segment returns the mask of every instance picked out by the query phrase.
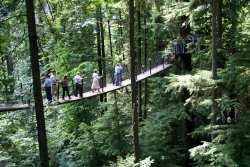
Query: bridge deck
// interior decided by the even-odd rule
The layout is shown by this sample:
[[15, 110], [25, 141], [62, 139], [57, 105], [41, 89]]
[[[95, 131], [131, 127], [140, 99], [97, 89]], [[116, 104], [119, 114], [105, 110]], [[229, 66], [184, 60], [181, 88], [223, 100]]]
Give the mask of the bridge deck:
[[[96, 92], [93, 93], [92, 91], [86, 92], [83, 93], [83, 97], [82, 98], [73, 96], [72, 95], [70, 100], [66, 96], [65, 100], [60, 99], [56, 102], [54, 102], [50, 105], [58, 105], [72, 102], [80, 100], [85, 99], [103, 94], [109, 92], [125, 87], [131, 84], [131, 80], [129, 79], [126, 80], [122, 81], [122, 85], [120, 86], [115, 86], [111, 84], [109, 84], [105, 87], [103, 88], [103, 92], [101, 88], [100, 91], [100, 93]], [[156, 67], [141, 74], [137, 75], [137, 80], [135, 81], [140, 81], [158, 73], [171, 67], [173, 65], [171, 64], [161, 64]], [[0, 112], [13, 111], [17, 110], [21, 110], [30, 108], [34, 107], [34, 104], [29, 105], [27, 104], [23, 104], [5, 105], [1, 105], [0, 103]], [[44, 102], [44, 106], [48, 106], [48, 104]]]

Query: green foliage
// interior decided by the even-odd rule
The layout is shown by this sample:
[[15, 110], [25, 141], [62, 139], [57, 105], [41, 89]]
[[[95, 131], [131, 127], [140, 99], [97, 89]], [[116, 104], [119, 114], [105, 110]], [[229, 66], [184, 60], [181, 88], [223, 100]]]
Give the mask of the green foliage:
[[109, 167], [150, 167], [151, 165], [152, 163], [153, 165], [154, 159], [153, 161], [150, 157], [143, 159], [145, 160], [142, 160], [138, 163], [134, 163], [134, 157], [132, 156], [126, 156], [126, 158], [124, 159], [120, 157], [118, 157], [118, 159], [117, 163], [111, 163], [110, 162]]
[[165, 79], [156, 77], [158, 78], [150, 79], [150, 84], [155, 90], [151, 92], [150, 105], [148, 108], [148, 117], [141, 123], [140, 134], [140, 145], [142, 157], [146, 158], [148, 156], [152, 157], [155, 161], [153, 166], [178, 166], [176, 162], [181, 159], [181, 151], [182, 147], [177, 139], [181, 134], [178, 132], [182, 121], [190, 116], [185, 112], [185, 108], [183, 104], [177, 101], [177, 96], [173, 97], [165, 91], [165, 87], [169, 81]]
[[177, 151], [180, 151], [180, 147], [174, 144], [173, 140], [176, 140], [172, 137], [176, 132], [176, 126], [182, 122], [180, 121], [186, 117], [184, 114], [184, 109], [182, 104], [172, 106], [171, 104], [167, 105], [165, 109], [159, 109], [150, 115], [145, 122], [141, 130], [141, 136], [140, 134], [141, 142], [141, 152], [143, 153], [143, 157], [147, 156], [151, 156], [157, 162], [158, 166], [163, 165], [161, 166], [167, 165], [172, 166], [176, 163], [174, 162], [181, 157], [180, 153]]
[[[184, 75], [180, 76], [174, 75], [167, 77], [170, 81], [170, 83], [167, 87], [167, 92], [173, 92], [178, 94], [182, 93], [182, 91], [186, 89], [190, 92], [190, 97], [186, 101], [186, 106], [189, 106], [189, 110], [193, 111], [193, 112], [199, 119], [197, 124], [199, 127], [191, 134], [193, 137], [197, 137], [203, 140], [208, 140], [207, 134], [216, 136], [212, 142], [203, 141], [203, 144], [190, 149], [190, 157], [195, 161], [193, 166], [231, 166], [233, 167], [240, 166], [243, 162], [245, 166], [246, 162], [241, 161], [242, 157], [248, 157], [247, 153], [246, 155], [241, 153], [246, 151], [242, 148], [243, 144], [248, 148], [248, 137], [244, 135], [247, 128], [242, 124], [249, 124], [243, 119], [247, 115], [240, 115], [238, 120], [235, 125], [217, 125], [211, 126], [207, 120], [211, 119], [212, 114], [211, 110], [212, 104], [212, 90], [217, 87], [220, 91], [221, 96], [216, 99], [218, 107], [217, 113], [212, 113], [216, 115], [215, 116], [216, 123], [220, 124], [225, 123], [228, 116], [231, 110], [232, 105], [237, 109], [243, 111], [244, 107], [240, 104], [229, 98], [227, 90], [222, 89], [217, 85], [229, 85], [230, 81], [226, 77], [228, 73], [224, 73], [220, 76], [223, 78], [215, 83], [211, 78], [211, 73], [207, 71], [199, 71], [192, 75]], [[234, 79], [238, 80], [241, 76], [236, 74]], [[235, 73], [240, 71], [236, 67]], [[246, 87], [240, 89], [248, 89], [247, 85]], [[236, 90], [238, 86], [237, 84]], [[246, 160], [245, 158], [242, 159]]]
[[95, 138], [94, 137], [93, 128], [83, 123], [79, 127], [79, 137], [76, 138], [73, 143], [74, 144], [72, 148], [73, 148], [74, 152], [73, 157], [72, 157], [74, 161], [76, 166], [94, 166], [92, 167], [98, 166], [101, 157], [99, 157], [98, 148], [96, 142], [97, 142]]
[[[52, 165], [58, 165], [62, 166], [66, 164], [77, 166], [99, 166], [104, 163], [108, 163], [108, 160], [114, 160], [116, 156], [124, 154], [130, 152], [130, 132], [128, 128], [130, 124], [130, 119], [131, 117], [127, 107], [123, 100], [119, 100], [119, 104], [125, 105], [121, 110], [118, 110], [117, 106], [112, 103], [110, 104], [106, 104], [97, 110], [90, 108], [88, 113], [82, 114], [88, 110], [88, 106], [96, 105], [96, 103], [94, 104], [89, 103], [78, 107], [78, 111], [81, 107], [81, 112], [77, 111], [70, 111], [71, 105], [65, 108], [67, 112], [59, 111], [59, 115], [55, 113], [56, 109], [49, 114], [53, 122], [49, 123], [49, 129], [54, 131], [49, 133], [50, 148], [52, 157], [55, 158], [50, 161]], [[104, 108], [109, 108], [105, 112], [103, 116], [93, 121], [95, 119], [94, 115], [98, 117], [98, 110], [106, 109]]]
[[[92, 98], [94, 99], [88, 101], [88, 103], [78, 102], [74, 104], [65, 105], [63, 108], [59, 107], [51, 108], [52, 107], [47, 108], [46, 115], [47, 119], [48, 133], [49, 148], [51, 157], [50, 162], [51, 166], [76, 166], [90, 165], [95, 162], [97, 158], [92, 160], [91, 159], [92, 155], [85, 151], [92, 148], [85, 148], [88, 146], [92, 146], [88, 142], [89, 133], [92, 127], [89, 127], [91, 123], [96, 117], [100, 111], [97, 104], [96, 99]], [[97, 108], [93, 108], [94, 105]]]
[[202, 166], [217, 167], [221, 167], [225, 166], [230, 167], [238, 167], [238, 165], [233, 161], [231, 156], [229, 155], [228, 154], [229, 151], [227, 145], [223, 144], [224, 145], [210, 143], [208, 142], [203, 142], [203, 144], [194, 148], [190, 149], [191, 154], [189, 155], [198, 163], [196, 163], [192, 166], [198, 166], [196, 167]]
[[238, 122], [234, 125], [219, 125], [208, 127], [201, 127], [195, 131], [196, 135], [201, 135], [214, 133], [217, 137], [211, 142], [204, 142], [200, 145], [189, 150], [191, 154], [190, 153], [191, 158], [195, 160], [194, 166], [227, 166], [231, 167], [244, 166], [249, 166], [249, 148], [250, 144], [249, 141], [249, 137], [246, 133], [249, 131], [249, 127], [244, 125], [249, 124], [249, 115], [240, 115]]
[[[171, 0], [158, 0], [152, 1], [142, 0], [135, 3], [141, 14], [141, 33], [136, 32], [136, 38], [142, 37], [142, 56], [146, 55], [151, 58], [157, 55], [167, 47], [175, 37], [180, 34], [179, 30], [180, 26], [190, 26], [193, 34], [197, 35], [196, 51], [192, 56], [193, 73], [181, 76], [172, 74], [165, 78], [157, 77], [148, 80], [148, 90], [150, 98], [143, 109], [147, 112], [147, 118], [141, 121], [140, 132], [141, 157], [146, 159], [135, 165], [132, 154], [133, 150], [131, 127], [131, 117], [130, 90], [126, 92], [118, 91], [115, 99], [112, 93], [108, 93], [108, 101], [100, 105], [98, 97], [55, 107], [47, 107], [45, 111], [50, 161], [50, 166], [92, 166], [176, 166], [183, 158], [183, 134], [182, 124], [185, 119], [196, 123], [196, 130], [188, 135], [205, 142], [190, 149], [190, 156], [194, 161], [193, 166], [249, 166], [250, 153], [249, 120], [250, 97], [249, 40], [249, 1], [245, 0], [235, 1], [223, 1], [222, 16], [222, 35], [218, 41], [221, 46], [218, 50], [219, 62], [224, 55], [223, 69], [218, 69], [218, 81], [211, 80], [211, 26], [212, 17], [210, 1], [192, 0], [188, 2], [178, 2]], [[96, 17], [102, 17], [104, 30], [104, 50], [106, 54], [106, 67], [111, 68], [115, 62], [129, 63], [129, 22], [127, 2], [118, 0], [106, 1], [100, 0], [90, 1], [48, 0], [36, 2], [36, 19], [40, 61], [42, 75], [46, 72], [53, 69], [57, 71], [57, 79], [60, 80], [64, 74], [68, 74], [69, 78], [73, 77], [78, 70], [88, 79], [83, 82], [88, 88], [92, 70], [98, 68], [97, 43]], [[31, 75], [25, 11], [25, 3], [14, 0], [0, 0], [0, 90], [0, 103], [19, 103], [26, 102], [32, 97], [30, 89]], [[30, 110], [11, 114], [0, 114], [0, 164], [12, 166], [37, 166], [39, 161], [36, 126], [34, 112]], [[107, 20], [110, 20], [113, 51], [113, 57], [110, 56], [111, 48], [108, 37]], [[228, 125], [226, 121], [232, 110], [235, 110], [236, 118], [233, 124]], [[211, 108], [215, 101], [218, 106], [217, 113], [212, 113]], [[183, 91], [187, 91], [190, 97], [182, 102]], [[209, 125], [213, 114], [215, 114], [216, 126]], [[189, 18], [181, 25], [180, 16]], [[217, 98], [213, 100], [213, 92], [215, 88], [218, 94]], [[211, 142], [209, 137], [213, 132], [216, 138]], [[170, 73], [179, 73], [173, 68]], [[162, 72], [161, 76], [168, 75]]]
[[[34, 114], [33, 116], [31, 109], [29, 112], [25, 111], [21, 112], [17, 114], [1, 114], [0, 129], [0, 164], [6, 166], [10, 165], [11, 166], [35, 166], [38, 164], [39, 156], [37, 150], [36, 134], [34, 130]], [[26, 116], [26, 117], [24, 122], [24, 116]]]
[[123, 105], [119, 105], [120, 109], [115, 99], [113, 103], [107, 103], [107, 106], [105, 106], [109, 109], [105, 112], [103, 116], [97, 119], [94, 123], [95, 135], [95, 139], [99, 141], [98, 146], [101, 153], [106, 156], [111, 157], [115, 156], [114, 157], [125, 154], [126, 153], [131, 152], [131, 148], [132, 146], [130, 142], [131, 134], [131, 133], [128, 128], [130, 126], [131, 122], [131, 114], [130, 108], [124, 104]]
[[195, 75], [190, 75], [190, 74], [178, 76], [179, 75], [172, 75], [169, 77], [167, 77], [170, 83], [167, 87], [166, 91], [176, 93], [181, 93], [184, 89], [184, 88], [188, 90], [190, 93], [191, 94], [195, 94], [199, 92], [200, 91], [206, 92], [208, 90], [213, 88], [215, 83], [214, 82], [211, 78], [211, 72], [209, 71], [197, 71]]

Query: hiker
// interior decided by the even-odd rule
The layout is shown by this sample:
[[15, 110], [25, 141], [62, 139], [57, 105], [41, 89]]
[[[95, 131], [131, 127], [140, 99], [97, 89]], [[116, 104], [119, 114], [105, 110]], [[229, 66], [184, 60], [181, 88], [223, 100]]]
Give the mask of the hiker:
[[77, 72], [76, 76], [72, 79], [75, 81], [76, 90], [75, 93], [76, 98], [78, 95], [78, 91], [81, 98], [82, 96], [83, 98], [83, 94], [82, 81], [82, 77], [80, 76], [80, 72]]
[[50, 77], [47, 73], [45, 76], [45, 82], [44, 83], [46, 95], [48, 102], [51, 103], [52, 102], [51, 87], [51, 82]]
[[71, 99], [69, 92], [68, 81], [67, 75], [64, 75], [64, 77], [62, 81], [61, 82], [63, 91], [62, 98], [64, 100], [65, 95], [65, 91], [67, 94], [69, 99]]
[[50, 77], [51, 83], [51, 90], [52, 98], [55, 102], [56, 101], [57, 91], [57, 81], [55, 75], [55, 71], [54, 69], [51, 73]]
[[121, 64], [117, 64], [115, 68], [115, 84], [116, 86], [120, 86], [121, 84], [121, 72], [123, 68], [119, 65]]
[[98, 76], [97, 70], [94, 70], [93, 75], [92, 73], [93, 82], [92, 80], [92, 85], [91, 88], [93, 93], [95, 90], [99, 90], [97, 91], [100, 92], [99, 88], [100, 89], [99, 79], [103, 76]]

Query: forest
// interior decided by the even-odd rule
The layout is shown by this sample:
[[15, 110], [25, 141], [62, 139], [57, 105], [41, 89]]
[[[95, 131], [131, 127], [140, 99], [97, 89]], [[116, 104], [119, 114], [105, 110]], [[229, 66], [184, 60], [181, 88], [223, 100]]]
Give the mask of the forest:
[[[250, 0], [244, 0], [100, 0], [0, 0], [0, 163], [0, 167], [164, 167], [250, 167], [250, 95]], [[56, 79], [53, 98], [49, 100], [46, 82], [48, 75], [52, 73]], [[62, 100], [64, 76], [67, 75], [70, 98], [66, 95]], [[96, 77], [101, 91], [91, 92], [92, 80]], [[77, 72], [82, 78], [81, 83], [74, 83]], [[79, 90], [83, 88], [83, 97], [74, 97]], [[121, 76], [117, 75], [117, 63], [121, 66]], [[117, 82], [121, 78], [121, 85], [113, 85]], [[49, 91], [53, 90], [49, 82]]]

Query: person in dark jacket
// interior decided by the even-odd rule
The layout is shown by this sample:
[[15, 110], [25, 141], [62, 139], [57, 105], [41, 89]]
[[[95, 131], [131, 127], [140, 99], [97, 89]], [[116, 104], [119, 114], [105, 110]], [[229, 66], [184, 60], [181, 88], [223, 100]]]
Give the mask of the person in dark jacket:
[[51, 82], [50, 77], [47, 73], [45, 76], [45, 82], [44, 83], [46, 95], [47, 98], [49, 103], [53, 102], [52, 101], [51, 88]]
[[64, 99], [65, 95], [65, 91], [67, 94], [69, 99], [71, 99], [69, 92], [68, 82], [67, 75], [64, 75], [64, 77], [62, 81], [61, 82], [63, 91], [62, 96], [63, 101]]

